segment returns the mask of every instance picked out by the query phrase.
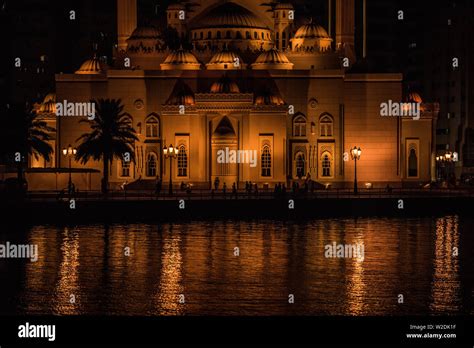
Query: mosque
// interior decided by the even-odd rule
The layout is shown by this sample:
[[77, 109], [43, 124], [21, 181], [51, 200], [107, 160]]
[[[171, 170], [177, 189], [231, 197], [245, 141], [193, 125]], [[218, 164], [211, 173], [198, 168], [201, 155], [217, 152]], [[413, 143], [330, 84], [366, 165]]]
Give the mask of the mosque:
[[[34, 187], [58, 186], [58, 179], [47, 179], [46, 168], [68, 168], [68, 159], [61, 150], [69, 145], [78, 146], [77, 139], [89, 130], [88, 125], [80, 122], [84, 117], [60, 117], [55, 114], [55, 105], [64, 101], [81, 103], [100, 98], [121, 99], [124, 106], [123, 118], [133, 126], [139, 139], [135, 144], [135, 161], [114, 160], [110, 169], [110, 183], [112, 190], [126, 183], [131, 186], [146, 187], [160, 177], [166, 186], [170, 179], [177, 184], [183, 182], [205, 188], [209, 188], [217, 177], [230, 187], [235, 181], [241, 188], [247, 180], [269, 188], [277, 184], [307, 179], [334, 187], [350, 187], [354, 179], [354, 162], [348, 154], [353, 147], [362, 149], [356, 168], [359, 184], [375, 187], [417, 185], [428, 182], [435, 177], [435, 128], [438, 104], [424, 103], [416, 92], [404, 95], [402, 74], [368, 73], [356, 67], [364, 60], [366, 27], [360, 40], [364, 45], [362, 57], [356, 56], [355, 0], [329, 0], [328, 29], [313, 20], [305, 20], [290, 1], [276, 4], [269, 10], [253, 0], [197, 0], [192, 12], [179, 2], [165, 8], [167, 22], [160, 25], [137, 25], [137, 0], [117, 0], [117, 44], [113, 65], [107, 65], [100, 57], [92, 56], [73, 72], [56, 75], [55, 93], [48, 94], [38, 111], [57, 131], [53, 143], [55, 154], [49, 163], [32, 158], [30, 165], [42, 173], [43, 181]], [[71, 164], [76, 187], [82, 189], [99, 189], [102, 163], [91, 161], [85, 165], [73, 160]], [[421, 113], [419, 118], [381, 116], [381, 103], [419, 102]], [[235, 161], [223, 163], [216, 158], [219, 151], [256, 151], [256, 165]], [[179, 150], [171, 166], [162, 149], [171, 145]]]

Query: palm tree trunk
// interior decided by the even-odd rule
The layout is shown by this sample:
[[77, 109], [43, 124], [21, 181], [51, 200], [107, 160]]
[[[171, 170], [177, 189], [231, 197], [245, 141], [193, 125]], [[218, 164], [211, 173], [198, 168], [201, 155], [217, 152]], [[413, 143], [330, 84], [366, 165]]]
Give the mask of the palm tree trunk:
[[108, 192], [109, 172], [109, 157], [108, 155], [104, 153], [103, 160], [103, 172], [102, 189], [102, 193], [107, 194]]

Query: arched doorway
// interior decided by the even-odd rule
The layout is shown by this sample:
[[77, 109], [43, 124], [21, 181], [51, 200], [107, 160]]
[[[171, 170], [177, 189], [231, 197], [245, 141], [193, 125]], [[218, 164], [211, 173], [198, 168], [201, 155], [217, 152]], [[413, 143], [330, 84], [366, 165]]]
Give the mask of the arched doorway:
[[218, 177], [220, 182], [219, 189], [222, 189], [223, 183], [225, 182], [228, 190], [230, 190], [234, 182], [238, 185], [238, 167], [237, 163], [238, 159], [237, 155], [238, 145], [238, 140], [237, 135], [230, 119], [226, 115], [219, 120], [217, 125], [212, 132], [211, 141], [211, 184], [214, 188], [214, 180]]

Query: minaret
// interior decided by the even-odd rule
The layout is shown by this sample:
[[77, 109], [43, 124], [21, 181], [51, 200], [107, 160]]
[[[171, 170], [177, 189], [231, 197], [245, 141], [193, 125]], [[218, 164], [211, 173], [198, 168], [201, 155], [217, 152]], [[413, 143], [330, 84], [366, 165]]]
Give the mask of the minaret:
[[336, 0], [336, 49], [340, 49], [345, 48], [346, 53], [348, 50], [352, 53], [355, 59], [355, 0]]
[[293, 25], [294, 19], [294, 9], [292, 4], [286, 3], [282, 3], [275, 6], [274, 12], [274, 30], [275, 36], [274, 41], [276, 44], [276, 48], [282, 50], [286, 49], [287, 46], [289, 46], [291, 35], [291, 30]]
[[167, 9], [167, 23], [168, 27], [174, 28], [177, 32], [180, 38], [184, 39], [186, 35], [186, 9], [184, 5], [180, 4], [170, 4]]
[[137, 26], [137, 0], [117, 0], [117, 20], [118, 32], [117, 30], [118, 38], [118, 49], [125, 51], [127, 47], [127, 43], [126, 41], [131, 35]]

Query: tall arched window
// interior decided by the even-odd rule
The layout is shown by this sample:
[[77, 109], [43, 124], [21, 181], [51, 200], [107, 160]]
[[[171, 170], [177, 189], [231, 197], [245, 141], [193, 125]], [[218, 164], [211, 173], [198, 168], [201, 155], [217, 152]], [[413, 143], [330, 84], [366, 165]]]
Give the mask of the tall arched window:
[[226, 39], [231, 39], [231, 31], [227, 30], [229, 31], [226, 31]]
[[156, 177], [157, 171], [157, 157], [155, 153], [149, 153], [147, 158], [146, 167], [146, 175], [149, 177]]
[[219, 31], [217, 31], [217, 39], [221, 39], [221, 32]]
[[188, 175], [188, 157], [186, 149], [187, 148], [183, 145], [182, 145], [178, 147], [177, 167], [178, 165], [178, 177], [187, 177]]
[[262, 146], [261, 159], [261, 176], [264, 177], [271, 177], [271, 175], [272, 163], [270, 145], [266, 144]]
[[305, 176], [306, 175], [305, 160], [305, 155], [301, 152], [300, 152], [296, 154], [295, 162], [296, 161], [295, 165], [296, 171], [296, 176], [299, 178], [301, 178]]
[[130, 177], [130, 161], [126, 161], [122, 160], [121, 163], [121, 177]]
[[322, 176], [323, 177], [332, 177], [332, 166], [331, 155], [327, 152], [323, 153], [321, 160]]
[[254, 39], [258, 39], [258, 33], [256, 32], [254, 32]]
[[212, 38], [212, 34], [210, 30], [207, 34], [207, 38], [210, 39]]
[[413, 147], [411, 147], [409, 151], [408, 166], [408, 177], [418, 177], [418, 161], [417, 156], [416, 149], [413, 145]]
[[246, 31], [246, 39], [251, 39], [251, 35], [249, 31]]
[[238, 39], [242, 39], [242, 33], [239, 31], [237, 31], [236, 34], [236, 38]]
[[296, 117], [293, 122], [293, 136], [298, 137], [306, 136], [306, 119], [305, 117], [301, 115]]
[[332, 137], [333, 135], [333, 120], [330, 116], [326, 115], [325, 115], [320, 118], [320, 137]]
[[159, 125], [157, 117], [151, 116], [147, 118], [146, 123], [146, 137], [149, 138], [158, 138], [158, 134]]

